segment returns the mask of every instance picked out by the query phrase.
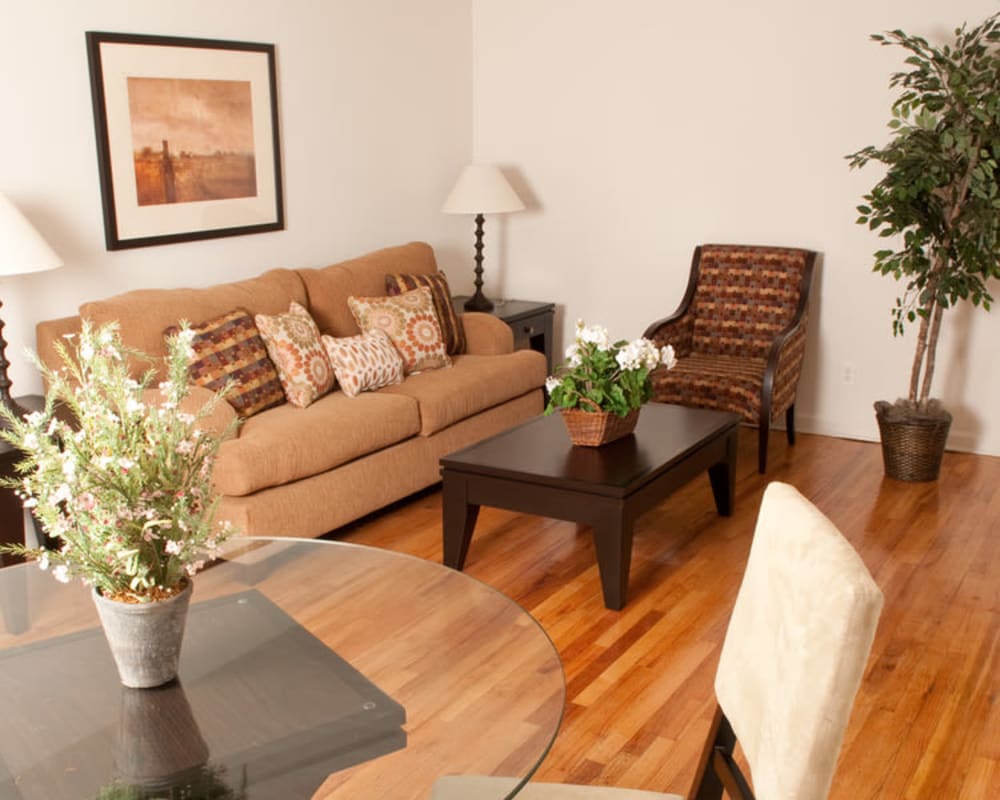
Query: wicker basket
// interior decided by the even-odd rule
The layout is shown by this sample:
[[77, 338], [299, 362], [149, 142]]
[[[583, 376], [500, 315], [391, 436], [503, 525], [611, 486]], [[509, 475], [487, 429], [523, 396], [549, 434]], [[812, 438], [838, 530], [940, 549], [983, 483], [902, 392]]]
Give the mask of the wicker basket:
[[884, 401], [875, 402], [875, 410], [880, 432], [885, 473], [887, 477], [909, 482], [930, 481], [938, 479], [946, 441], [952, 420], [951, 415], [946, 413], [941, 416], [913, 417], [902, 419], [890, 419], [889, 414], [892, 405]]
[[599, 446], [631, 434], [635, 427], [640, 409], [635, 409], [623, 418], [609, 411], [587, 411], [579, 409], [569, 409], [561, 408], [560, 412], [571, 441], [574, 445], [591, 446]]

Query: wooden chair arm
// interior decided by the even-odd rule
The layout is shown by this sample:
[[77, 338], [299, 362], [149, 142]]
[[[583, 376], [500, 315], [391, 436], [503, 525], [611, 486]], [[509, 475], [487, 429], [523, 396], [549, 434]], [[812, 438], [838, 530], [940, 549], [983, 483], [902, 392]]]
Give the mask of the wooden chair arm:
[[680, 309], [670, 316], [651, 324], [644, 333], [644, 337], [650, 339], [659, 347], [673, 345], [676, 357], [682, 357], [690, 355], [692, 347], [694, 316]]
[[769, 351], [763, 382], [763, 401], [762, 416], [777, 414], [787, 409], [794, 401], [796, 388], [804, 356], [807, 330], [807, 314], [803, 313], [795, 322], [776, 337]]

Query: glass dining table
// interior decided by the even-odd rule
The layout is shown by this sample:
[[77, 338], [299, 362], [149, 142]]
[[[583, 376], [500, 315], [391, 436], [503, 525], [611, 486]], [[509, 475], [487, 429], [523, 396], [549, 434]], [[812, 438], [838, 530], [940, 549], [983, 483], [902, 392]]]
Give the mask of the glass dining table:
[[516, 777], [504, 790], [512, 797], [545, 757], [559, 727], [565, 703], [565, 681], [557, 651], [537, 622], [514, 602], [481, 582], [436, 563], [382, 549], [329, 541], [243, 538], [229, 543], [222, 557], [196, 576], [177, 680], [157, 689], [127, 689], [120, 684], [87, 588], [77, 582], [62, 585], [30, 563], [0, 568], [0, 798], [61, 800], [175, 798], [189, 800], [327, 798], [425, 800], [439, 775], [492, 774]]

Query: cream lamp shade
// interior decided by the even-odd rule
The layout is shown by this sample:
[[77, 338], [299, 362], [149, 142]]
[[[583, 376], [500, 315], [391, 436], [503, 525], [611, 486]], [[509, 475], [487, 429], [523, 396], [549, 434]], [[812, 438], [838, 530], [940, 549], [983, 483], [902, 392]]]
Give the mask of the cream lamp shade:
[[465, 167], [442, 207], [442, 212], [450, 214], [475, 214], [475, 294], [466, 301], [464, 308], [468, 311], [491, 311], [495, 305], [482, 293], [483, 230], [484, 213], [507, 213], [523, 210], [525, 206], [499, 169], [495, 165], [473, 164]]
[[443, 206], [442, 212], [452, 214], [472, 214], [505, 213], [523, 210], [525, 206], [508, 182], [499, 168], [493, 165], [473, 164], [464, 168]]
[[[54, 269], [62, 266], [63, 262], [31, 224], [6, 196], [0, 193], [0, 275], [17, 275]], [[10, 392], [11, 382], [7, 373], [9, 365], [5, 352], [7, 344], [2, 335], [4, 324], [0, 319], [0, 403], [17, 416], [23, 416], [27, 411], [14, 401]]]
[[63, 262], [26, 218], [5, 195], [0, 194], [0, 275], [17, 275], [54, 269], [62, 266]]

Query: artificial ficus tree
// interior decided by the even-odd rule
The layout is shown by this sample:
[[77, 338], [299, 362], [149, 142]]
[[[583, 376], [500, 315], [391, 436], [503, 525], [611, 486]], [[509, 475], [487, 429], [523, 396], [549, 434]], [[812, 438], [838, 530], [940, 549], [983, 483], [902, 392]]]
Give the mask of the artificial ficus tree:
[[943, 312], [963, 299], [989, 310], [993, 299], [988, 290], [989, 279], [1000, 277], [1000, 14], [996, 13], [972, 29], [964, 25], [954, 31], [954, 42], [935, 47], [924, 38], [896, 30], [870, 37], [883, 46], [900, 46], [909, 53], [904, 62], [912, 69], [892, 74], [889, 87], [903, 89], [891, 107], [891, 141], [880, 149], [870, 146], [847, 156], [853, 169], [875, 161], [886, 165], [885, 175], [863, 199], [857, 220], [897, 246], [876, 251], [874, 271], [905, 281], [905, 288], [892, 309], [894, 335], [902, 335], [905, 325], [916, 322], [919, 328], [908, 394], [908, 405], [919, 414], [927, 411]]

